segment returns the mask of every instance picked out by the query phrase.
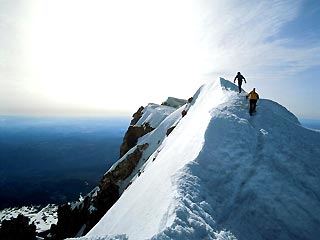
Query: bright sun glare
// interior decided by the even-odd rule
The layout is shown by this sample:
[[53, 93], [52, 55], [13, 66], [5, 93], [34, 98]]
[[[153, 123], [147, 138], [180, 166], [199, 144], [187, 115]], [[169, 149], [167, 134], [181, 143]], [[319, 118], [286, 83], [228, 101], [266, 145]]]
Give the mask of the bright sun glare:
[[[164, 100], [166, 94], [179, 94], [179, 80], [192, 81], [201, 70], [201, 63], [197, 61], [199, 52], [197, 46], [196, 29], [193, 16], [192, 1], [149, 1], [145, 0], [131, 1], [95, 1], [61, 0], [43, 1], [37, 0], [30, 8], [30, 13], [28, 25], [28, 39], [26, 43], [29, 50], [28, 56], [29, 68], [32, 74], [33, 84], [41, 86], [41, 90], [52, 103], [65, 104], [69, 106], [100, 109], [108, 109], [108, 103], [113, 102], [113, 107], [121, 109], [137, 109], [137, 101], [145, 105], [147, 100], [159, 101]], [[150, 91], [150, 99], [139, 99], [139, 91]], [[189, 84], [190, 89], [183, 89], [183, 93], [193, 93], [199, 85], [195, 84]], [[175, 96], [185, 98], [190, 96]], [[129, 99], [135, 98], [134, 103]]]

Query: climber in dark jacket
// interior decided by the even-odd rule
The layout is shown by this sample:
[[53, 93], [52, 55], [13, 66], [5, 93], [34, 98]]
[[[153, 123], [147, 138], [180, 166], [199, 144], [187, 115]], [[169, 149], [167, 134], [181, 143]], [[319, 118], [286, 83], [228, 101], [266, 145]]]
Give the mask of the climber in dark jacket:
[[241, 89], [242, 81], [243, 79], [246, 84], [246, 81], [243, 75], [239, 72], [238, 72], [234, 80], [234, 84], [237, 79], [238, 81], [239, 93], [241, 93]]
[[253, 89], [250, 93], [246, 95], [246, 98], [249, 99], [250, 109], [249, 107], [249, 112], [252, 117], [253, 112], [255, 112], [257, 100], [259, 99], [259, 97], [258, 93], [255, 92], [255, 88], [253, 88]]

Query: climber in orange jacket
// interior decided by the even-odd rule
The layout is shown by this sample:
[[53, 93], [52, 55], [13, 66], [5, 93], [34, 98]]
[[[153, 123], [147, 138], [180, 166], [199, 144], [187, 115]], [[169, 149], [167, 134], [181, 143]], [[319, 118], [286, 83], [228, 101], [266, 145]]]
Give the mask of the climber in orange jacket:
[[249, 112], [252, 117], [253, 112], [257, 111], [256, 110], [256, 105], [257, 101], [259, 98], [258, 92], [257, 94], [254, 87], [253, 89], [250, 93], [246, 95], [246, 98], [249, 99], [250, 109], [249, 107]]

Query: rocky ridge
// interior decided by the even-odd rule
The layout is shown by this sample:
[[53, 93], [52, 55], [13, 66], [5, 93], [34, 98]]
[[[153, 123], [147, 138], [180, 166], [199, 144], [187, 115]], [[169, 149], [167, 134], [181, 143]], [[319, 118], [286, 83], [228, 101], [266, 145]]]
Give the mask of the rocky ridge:
[[[76, 202], [64, 204], [58, 207], [58, 223], [52, 225], [50, 233], [46, 237], [46, 239], [63, 239], [69, 237], [77, 237], [85, 235], [101, 218], [113, 205], [119, 198], [124, 190], [130, 186], [131, 182], [143, 172], [143, 163], [156, 151], [155, 146], [150, 147], [147, 138], [141, 141], [139, 140], [155, 130], [172, 112], [178, 111], [177, 115], [179, 119], [182, 118], [182, 111], [186, 112], [189, 105], [187, 100], [170, 98], [164, 105], [150, 104], [145, 107], [141, 107], [131, 116], [133, 117], [126, 133], [123, 139], [123, 142], [120, 148], [120, 159], [105, 173], [98, 186], [82, 199]], [[171, 125], [167, 127], [165, 132], [160, 134], [159, 140], [156, 145], [158, 146], [165, 136], [167, 131], [172, 131], [174, 127]], [[170, 106], [170, 103], [174, 103], [174, 106]]]
[[[49, 205], [45, 208], [36, 210], [32, 208], [33, 215], [43, 211], [45, 218], [41, 217], [34, 218], [22, 212], [19, 216], [19, 209], [13, 209], [14, 214], [9, 218], [2, 219], [3, 224], [0, 229], [1, 234], [1, 239], [16, 239], [11, 237], [17, 236], [18, 240], [23, 235], [29, 239], [35, 239], [35, 236], [44, 239], [64, 239], [70, 237], [77, 237], [85, 235], [104, 215], [113, 205], [117, 201], [121, 195], [143, 171], [144, 165], [147, 159], [152, 155], [153, 160], [156, 159], [158, 151], [157, 149], [166, 136], [172, 132], [180, 120], [187, 112], [193, 98], [186, 100], [169, 97], [165, 102], [160, 105], [151, 103], [145, 107], [141, 107], [132, 115], [132, 119], [123, 139], [120, 149], [120, 158], [103, 176], [98, 186], [85, 196], [74, 202], [69, 202], [59, 206]], [[148, 138], [148, 134], [154, 134], [159, 138], [157, 143], [152, 143]], [[164, 120], [175, 111], [175, 118], [168, 121]], [[164, 125], [158, 130], [154, 131], [159, 125]], [[47, 215], [49, 210], [52, 212], [51, 216]], [[16, 227], [21, 230], [15, 231]], [[42, 226], [40, 230], [39, 224]]]

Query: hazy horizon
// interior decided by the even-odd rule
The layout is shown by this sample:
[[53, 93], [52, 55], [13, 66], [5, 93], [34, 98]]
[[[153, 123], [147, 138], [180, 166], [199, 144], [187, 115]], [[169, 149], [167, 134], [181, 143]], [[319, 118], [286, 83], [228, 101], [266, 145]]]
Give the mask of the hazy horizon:
[[2, 190], [0, 194], [0, 209], [7, 207], [55, 203], [57, 204], [77, 200], [80, 193], [84, 195], [91, 191], [99, 182], [103, 175], [113, 163], [118, 160], [120, 148], [125, 132], [130, 122], [130, 118], [113, 118], [105, 117], [101, 118], [75, 117], [0, 117], [0, 173], [1, 177], [0, 186]]

